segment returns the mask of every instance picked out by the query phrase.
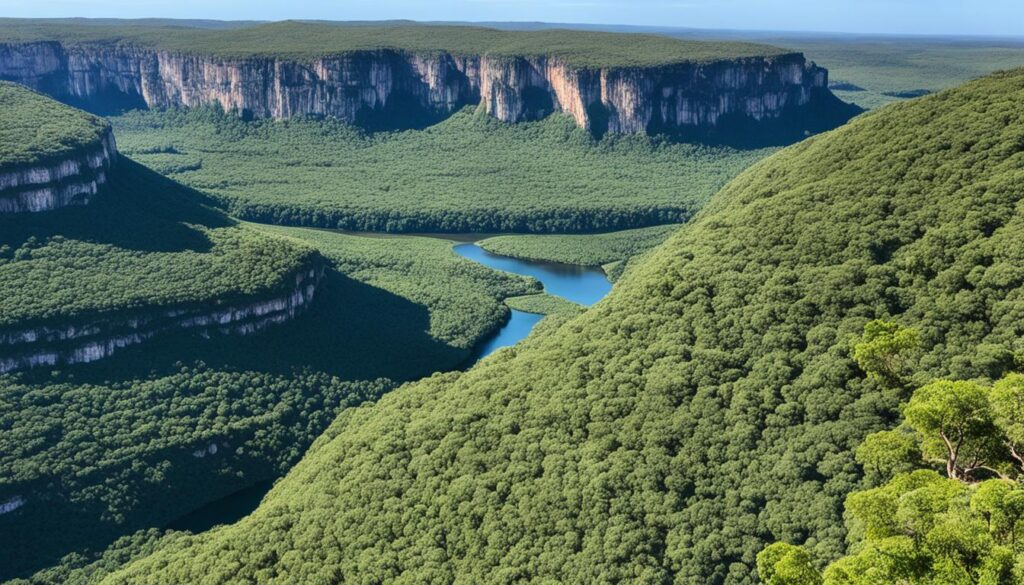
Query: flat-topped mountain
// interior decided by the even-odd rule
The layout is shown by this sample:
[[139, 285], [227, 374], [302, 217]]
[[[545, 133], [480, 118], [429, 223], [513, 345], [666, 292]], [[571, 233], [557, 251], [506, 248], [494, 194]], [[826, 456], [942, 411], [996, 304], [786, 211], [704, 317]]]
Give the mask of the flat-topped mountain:
[[43, 211], [87, 203], [107, 181], [107, 174], [116, 157], [117, 152], [110, 125], [99, 118], [65, 106], [17, 84], [0, 82], [0, 170], [0, 214]]
[[402, 121], [449, 114], [468, 104], [481, 104], [489, 114], [508, 122], [541, 118], [555, 111], [570, 113], [580, 125], [599, 133], [680, 133], [698, 136], [739, 131], [771, 123], [793, 136], [833, 126], [856, 112], [830, 94], [826, 70], [806, 61], [803, 55], [762, 44], [686, 41], [659, 36], [573, 31], [518, 32], [469, 27], [412, 25], [364, 26], [301, 22], [284, 22], [222, 30], [126, 23], [122, 25], [8, 20], [0, 22], [0, 79], [15, 80], [65, 100], [97, 107], [187, 107], [215, 103], [248, 116], [280, 118], [313, 115], [372, 125], [402, 125]]

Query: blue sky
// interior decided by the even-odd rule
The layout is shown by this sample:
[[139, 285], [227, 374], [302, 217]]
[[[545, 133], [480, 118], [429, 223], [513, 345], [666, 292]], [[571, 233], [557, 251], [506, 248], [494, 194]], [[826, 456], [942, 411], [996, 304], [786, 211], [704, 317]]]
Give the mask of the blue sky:
[[0, 16], [45, 17], [80, 16], [107, 17], [160, 17], [275, 20], [292, 18], [341, 20], [412, 19], [417, 20], [504, 21], [534, 21], [649, 25], [712, 28], [934, 34], [999, 35], [1024, 36], [1024, 0], [283, 0], [0, 0]]

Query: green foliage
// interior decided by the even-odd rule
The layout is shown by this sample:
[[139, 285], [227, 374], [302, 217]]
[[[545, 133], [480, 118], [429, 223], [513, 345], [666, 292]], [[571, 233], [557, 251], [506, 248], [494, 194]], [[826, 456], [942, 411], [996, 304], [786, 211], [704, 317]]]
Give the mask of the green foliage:
[[803, 548], [785, 543], [773, 543], [757, 554], [757, 566], [760, 582], [764, 585], [822, 585], [822, 576], [813, 565], [811, 555]]
[[547, 294], [541, 294], [537, 295], [531, 295], [512, 297], [505, 299], [505, 302], [510, 308], [530, 313], [549, 315], [557, 314], [576, 315], [585, 309], [579, 305], [560, 297]]
[[1010, 374], [995, 384], [988, 396], [995, 425], [1000, 431], [1011, 456], [1024, 471], [1024, 374]]
[[[869, 471], [876, 468], [875, 476], [891, 476], [888, 482], [876, 488], [851, 494], [845, 503], [852, 535], [858, 536], [850, 555], [834, 562], [825, 571], [825, 585], [872, 585], [880, 583], [995, 584], [1024, 582], [1024, 539], [1024, 490], [1020, 481], [1024, 466], [1014, 470], [1009, 461], [1020, 463], [1015, 437], [1024, 420], [1024, 411], [1018, 407], [1023, 376], [1012, 373], [990, 389], [975, 382], [936, 381], [916, 390], [903, 411], [913, 435], [899, 429], [870, 435], [857, 450], [857, 460]], [[759, 553], [759, 571], [764, 580], [766, 573], [792, 545], [777, 543]], [[931, 469], [914, 469], [924, 463], [919, 457], [913, 462], [918, 446], [929, 461], [945, 465], [946, 479]]]
[[1014, 575], [1014, 566], [1024, 562], [1024, 553], [1019, 536], [1024, 527], [1021, 523], [1020, 502], [1024, 501], [1024, 492], [1018, 483], [995, 479], [971, 486], [943, 477], [932, 471], [922, 470], [897, 476], [885, 486], [851, 495], [848, 502], [852, 522], [867, 524], [867, 538], [856, 547], [857, 552], [830, 565], [825, 572], [824, 585], [872, 585], [880, 583], [997, 584], [1020, 583], [1021, 574]]
[[151, 554], [156, 548], [173, 546], [177, 542], [184, 539], [185, 534], [172, 532], [166, 533], [156, 529], [149, 529], [116, 540], [106, 551], [94, 558], [88, 555], [74, 553], [62, 558], [60, 564], [36, 573], [29, 578], [9, 580], [6, 585], [87, 585], [98, 582], [131, 560]]
[[614, 282], [621, 275], [628, 261], [658, 246], [681, 227], [675, 224], [600, 234], [576, 235], [513, 235], [492, 237], [478, 242], [479, 246], [490, 252], [511, 257], [579, 265], [607, 267], [606, 272]]
[[[482, 338], [500, 326], [507, 315], [504, 299], [521, 295], [535, 295], [540, 289], [540, 283], [530, 278], [493, 270], [455, 255], [450, 241], [426, 237], [367, 237], [310, 229], [251, 225], [266, 232], [290, 237], [315, 248], [329, 259], [337, 270], [348, 277], [430, 309], [429, 335], [459, 349], [470, 349]], [[385, 310], [374, 316], [383, 325], [389, 319]], [[377, 349], [371, 346], [365, 350], [373, 353]]]
[[897, 474], [908, 472], [920, 465], [922, 457], [921, 451], [916, 437], [905, 429], [900, 428], [890, 431], [882, 431], [868, 436], [861, 445], [857, 447], [855, 454], [856, 460], [864, 469], [868, 479], [874, 483], [888, 479]]
[[0, 170], [58, 159], [70, 153], [80, 152], [83, 148], [97, 145], [109, 128], [109, 124], [99, 118], [63, 105], [49, 98], [17, 84], [0, 81], [0, 110], [3, 114], [0, 118]]
[[502, 298], [538, 292], [538, 282], [486, 268], [454, 254], [450, 242], [427, 238], [373, 239], [313, 230], [241, 225], [198, 203], [199, 195], [123, 158], [112, 175], [112, 186], [86, 207], [0, 220], [0, 240], [7, 246], [0, 267], [4, 322], [12, 325], [147, 310], [169, 303], [203, 306], [269, 291], [287, 284], [295, 270], [321, 257], [330, 265], [320, 291], [307, 312], [294, 321], [250, 337], [201, 337], [187, 333], [169, 334], [95, 364], [0, 376], [0, 504], [19, 495], [26, 505], [0, 517], [0, 580], [55, 562], [65, 552], [95, 550], [122, 534], [164, 523], [224, 495], [285, 473], [342, 409], [376, 398], [404, 381], [461, 366], [477, 342], [500, 326], [508, 311]]
[[920, 334], [914, 329], [901, 327], [895, 323], [879, 320], [866, 324], [863, 339], [854, 346], [854, 358], [862, 370], [872, 377], [893, 388], [902, 387], [909, 382], [907, 374], [911, 369], [909, 362], [919, 350], [921, 343]]
[[609, 136], [597, 141], [566, 116], [553, 116], [538, 122], [506, 124], [467, 109], [428, 129], [366, 135], [333, 119], [246, 122], [211, 107], [186, 110], [135, 112], [113, 119], [121, 149], [156, 170], [215, 197], [236, 217], [268, 223], [389, 232], [555, 232], [607, 230], [687, 220], [726, 181], [772, 150], [767, 149], [747, 151], [667, 142], [643, 136]]
[[902, 412], [908, 424], [922, 440], [921, 447], [925, 457], [945, 464], [947, 475], [952, 479], [970, 478], [977, 471], [997, 464], [998, 441], [994, 439], [996, 432], [987, 388], [973, 382], [940, 380], [918, 389]]
[[[606, 300], [521, 347], [500, 353], [464, 373], [431, 377], [389, 393], [372, 407], [347, 410], [252, 515], [238, 523], [129, 564], [108, 583], [155, 583], [265, 581], [296, 582], [504, 583], [511, 581], [754, 584], [756, 555], [768, 541], [804, 542], [823, 564], [846, 553], [842, 500], [864, 484], [853, 452], [868, 431], [893, 425], [901, 397], [861, 374], [852, 355], [852, 343], [874, 319], [895, 319], [920, 331], [923, 349], [917, 367], [928, 378], [972, 379], [990, 370], [990, 345], [1018, 349], [1024, 332], [1024, 217], [1019, 213], [1024, 179], [1024, 70], [991, 76], [952, 91], [889, 107], [778, 153], [738, 176], [691, 222], [627, 273]], [[928, 486], [949, 481], [931, 472], [934, 481], [918, 482], [925, 491], [904, 509], [937, 510], [929, 519], [915, 510], [928, 550], [903, 533], [879, 541], [907, 570], [934, 559], [894, 555], [926, 550], [951, 571], [964, 568], [965, 553], [983, 552], [986, 569], [965, 565], [978, 576], [1001, 575], [1004, 545], [973, 519], [960, 536], [943, 510], [971, 510], [963, 491]], [[875, 552], [868, 568], [888, 562]]]
[[88, 24], [26, 19], [0, 19], [0, 42], [21, 42], [56, 40], [72, 43], [143, 46], [188, 53], [211, 54], [226, 58], [260, 56], [271, 56], [302, 60], [362, 51], [393, 49], [418, 54], [451, 53], [458, 56], [514, 57], [519, 56], [553, 56], [577, 68], [620, 67], [640, 67], [781, 55], [786, 52], [772, 46], [734, 42], [684, 41], [663, 36], [555, 30], [531, 32], [502, 31], [480, 27], [419, 25], [408, 23], [353, 26], [340, 23], [287, 21], [221, 30], [182, 26], [157, 26], [132, 22], [113, 24]]

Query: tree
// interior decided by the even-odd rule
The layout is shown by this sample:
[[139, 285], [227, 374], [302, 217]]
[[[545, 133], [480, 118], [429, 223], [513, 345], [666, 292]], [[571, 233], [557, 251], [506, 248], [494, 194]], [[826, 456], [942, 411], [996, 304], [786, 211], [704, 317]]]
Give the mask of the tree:
[[907, 472], [915, 468], [921, 461], [921, 451], [918, 445], [918, 439], [909, 428], [902, 427], [891, 431], [882, 431], [868, 436], [855, 452], [855, 458], [872, 478], [879, 481], [884, 481], [899, 473]]
[[909, 381], [908, 371], [911, 362], [919, 352], [921, 345], [920, 335], [915, 329], [903, 327], [896, 323], [880, 320], [876, 320], [866, 324], [862, 341], [854, 346], [854, 359], [869, 378], [877, 380], [887, 387], [894, 388], [905, 387]]
[[987, 470], [1002, 476], [1002, 472], [993, 467], [998, 459], [995, 427], [986, 389], [973, 382], [940, 380], [918, 389], [913, 395], [903, 413], [907, 422], [920, 436], [925, 457], [937, 462], [944, 462], [947, 476], [951, 479], [970, 480], [978, 470]]
[[1020, 470], [1024, 472], [1024, 375], [1018, 374], [1009, 374], [994, 385], [989, 397], [993, 414], [993, 422], [1001, 434], [1010, 455]]
[[761, 583], [765, 585], [821, 585], [822, 581], [821, 573], [814, 567], [812, 557], [804, 548], [786, 543], [778, 542], [767, 547], [757, 555], [757, 569]]

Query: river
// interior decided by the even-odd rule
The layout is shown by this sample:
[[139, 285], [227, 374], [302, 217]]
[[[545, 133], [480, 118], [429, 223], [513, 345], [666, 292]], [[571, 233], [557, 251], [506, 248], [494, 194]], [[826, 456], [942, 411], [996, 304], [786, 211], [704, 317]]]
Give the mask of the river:
[[[462, 243], [454, 246], [453, 250], [456, 254], [494, 269], [535, 278], [543, 284], [545, 292], [588, 307], [599, 301], [610, 291], [612, 286], [604, 272], [598, 268], [530, 260], [524, 260], [490, 253], [474, 243]], [[526, 338], [543, 316], [524, 312], [513, 309], [509, 320], [501, 329], [479, 344], [473, 356], [466, 364], [471, 365], [501, 348], [511, 346]]]
[[[455, 234], [450, 237], [435, 235], [455, 242], [453, 249], [456, 254], [494, 269], [535, 278], [543, 284], [545, 292], [588, 307], [606, 296], [612, 286], [603, 271], [597, 268], [519, 259], [495, 254], [485, 251], [464, 234]], [[210, 503], [168, 524], [167, 528], [199, 533], [221, 524], [234, 523], [252, 512], [272, 486], [272, 482], [264, 481]], [[513, 345], [527, 337], [543, 316], [512, 309], [509, 320], [496, 332], [479, 343], [472, 356], [466, 363], [467, 368], [499, 349]]]

